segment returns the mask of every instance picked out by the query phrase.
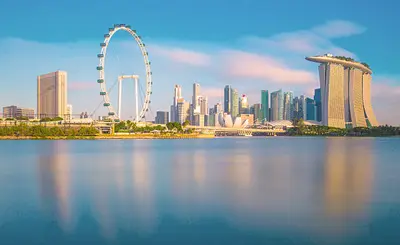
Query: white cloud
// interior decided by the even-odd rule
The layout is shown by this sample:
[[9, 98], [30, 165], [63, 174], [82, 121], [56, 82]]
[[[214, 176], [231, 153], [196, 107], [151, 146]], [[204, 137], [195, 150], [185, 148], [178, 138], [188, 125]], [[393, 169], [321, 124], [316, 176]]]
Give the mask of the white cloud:
[[327, 38], [337, 38], [346, 37], [354, 35], [360, 34], [366, 31], [365, 27], [360, 25], [353, 22], [342, 20], [332, 20], [334, 21], [329, 21], [322, 25], [317, 26], [311, 29], [311, 31]]

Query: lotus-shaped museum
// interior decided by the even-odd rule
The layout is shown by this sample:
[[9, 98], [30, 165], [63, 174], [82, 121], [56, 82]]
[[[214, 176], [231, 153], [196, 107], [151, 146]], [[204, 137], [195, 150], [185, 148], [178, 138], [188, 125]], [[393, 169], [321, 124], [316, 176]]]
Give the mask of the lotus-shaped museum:
[[234, 117], [234, 118], [230, 115], [226, 113], [222, 114], [223, 113], [219, 114], [218, 115], [218, 122], [221, 127], [234, 128], [244, 128], [249, 125], [247, 124], [249, 123], [247, 119], [243, 121], [242, 121], [241, 117]]

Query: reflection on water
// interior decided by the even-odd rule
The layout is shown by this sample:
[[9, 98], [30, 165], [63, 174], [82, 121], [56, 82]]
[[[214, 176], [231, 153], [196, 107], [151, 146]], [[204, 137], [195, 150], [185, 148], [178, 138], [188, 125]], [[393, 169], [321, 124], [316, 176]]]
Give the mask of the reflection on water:
[[[370, 205], [379, 201], [374, 199], [374, 191], [388, 179], [374, 177], [378, 167], [382, 173], [390, 166], [380, 160], [385, 153], [385, 145], [376, 139], [314, 138], [298, 138], [256, 139], [222, 139], [210, 141], [191, 140], [183, 141], [54, 141], [25, 142], [27, 153], [18, 157], [19, 166], [28, 164], [31, 157], [35, 155], [37, 175], [32, 172], [26, 180], [32, 184], [30, 188], [22, 190], [28, 193], [38, 190], [37, 220], [30, 221], [39, 224], [56, 221], [64, 235], [54, 235], [56, 239], [64, 239], [68, 236], [80, 240], [86, 238], [99, 244], [105, 242], [152, 241], [157, 244], [167, 240], [177, 244], [197, 235], [199, 244], [205, 244], [215, 240], [234, 244], [244, 242], [248, 244], [271, 241], [277, 244], [290, 244], [293, 239], [300, 241], [318, 241], [323, 244], [348, 244], [368, 236], [367, 227], [373, 220], [375, 209]], [[22, 205], [34, 205], [36, 199], [28, 195], [21, 195], [18, 200]], [[26, 229], [22, 224], [30, 220], [14, 219], [15, 229]], [[6, 197], [11, 192], [2, 192], [0, 200], [11, 200], [16, 197]], [[10, 168], [8, 162], [1, 162], [0, 169]], [[10, 167], [16, 173], [21, 172], [21, 167]], [[393, 139], [400, 151], [400, 140]], [[9, 227], [0, 232], [11, 232]], [[38, 228], [37, 233], [46, 232]], [[11, 237], [20, 242], [19, 237]], [[399, 179], [390, 179], [399, 183]]]
[[60, 226], [64, 231], [70, 231], [72, 228], [72, 209], [71, 204], [72, 200], [71, 189], [71, 170], [70, 172], [71, 165], [69, 161], [68, 147], [68, 143], [64, 141], [57, 141], [46, 144], [46, 148], [37, 150], [42, 153], [37, 156], [38, 178], [41, 206], [42, 211], [50, 215], [55, 215], [56, 216]]

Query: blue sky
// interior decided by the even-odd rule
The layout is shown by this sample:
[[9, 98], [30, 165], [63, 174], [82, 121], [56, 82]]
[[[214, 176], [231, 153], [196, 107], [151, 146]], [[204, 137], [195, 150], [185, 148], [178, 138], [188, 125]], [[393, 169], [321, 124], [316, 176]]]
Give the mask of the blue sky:
[[[0, 1], [0, 20], [2, 24], [0, 35], [0, 54], [1, 76], [0, 107], [12, 104], [36, 108], [36, 76], [59, 69], [67, 71], [69, 87], [68, 99], [74, 108], [74, 113], [94, 110], [101, 100], [96, 82], [97, 53], [104, 33], [115, 23], [126, 23], [138, 30], [147, 45], [153, 71], [154, 89], [151, 108], [153, 112], [148, 117], [154, 116], [156, 110], [167, 110], [172, 101], [173, 84], [182, 84], [184, 97], [189, 100], [191, 95], [191, 84], [196, 80], [203, 86], [202, 94], [209, 97], [211, 104], [221, 100], [223, 85], [230, 84], [248, 96], [251, 103], [258, 103], [261, 89], [275, 90], [280, 88], [310, 95], [318, 85], [316, 64], [305, 61], [304, 56], [327, 53], [344, 54], [369, 63], [373, 70], [373, 105], [379, 121], [399, 125], [400, 113], [397, 108], [400, 103], [400, 71], [398, 63], [400, 36], [398, 30], [400, 2], [394, 1], [376, 1], [371, 3], [364, 1], [319, 1], [215, 0], [183, 0], [91, 1], [62, 0], [56, 1], [45, 0], [31, 1]], [[127, 34], [119, 33], [112, 39], [106, 65], [106, 78], [110, 87], [118, 74], [144, 73], [144, 69], [139, 51]], [[133, 85], [127, 82], [124, 88], [124, 117], [130, 117], [133, 103]], [[100, 108], [96, 114], [104, 113]], [[117, 96], [111, 94], [114, 101]]]

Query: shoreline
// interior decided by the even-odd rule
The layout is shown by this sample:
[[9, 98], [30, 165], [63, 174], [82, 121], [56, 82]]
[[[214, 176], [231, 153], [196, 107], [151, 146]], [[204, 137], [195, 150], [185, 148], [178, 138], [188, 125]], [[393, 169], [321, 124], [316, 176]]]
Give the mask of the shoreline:
[[131, 134], [133, 135], [107, 135], [85, 136], [48, 136], [44, 137], [28, 136], [0, 136], [0, 140], [97, 140], [114, 139], [118, 140], [119, 139], [211, 139], [216, 137], [213, 135], [203, 135], [199, 134], [185, 135], [184, 134], [180, 135], [137, 135]]

